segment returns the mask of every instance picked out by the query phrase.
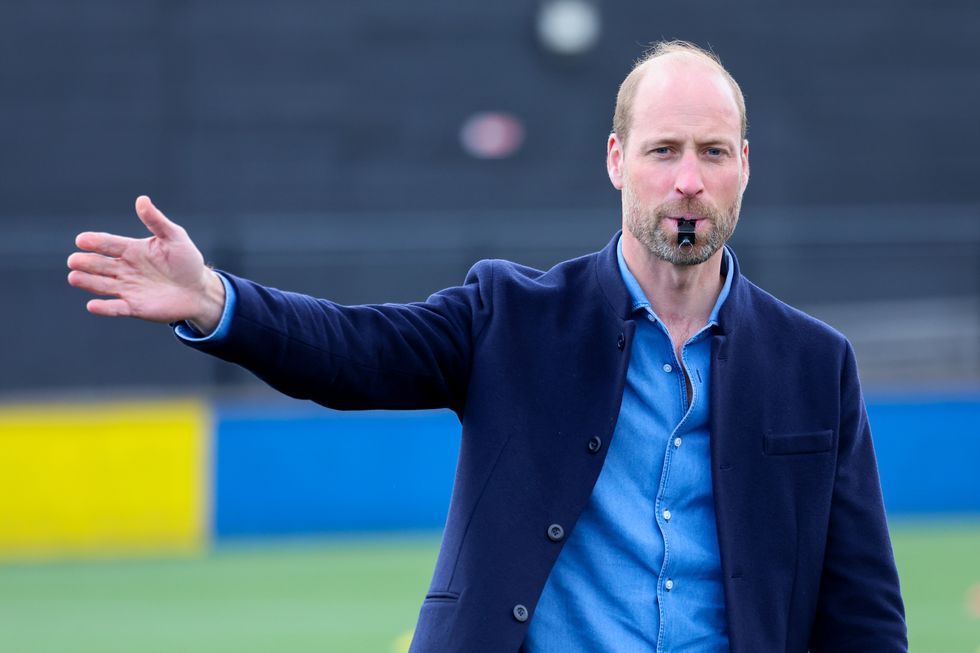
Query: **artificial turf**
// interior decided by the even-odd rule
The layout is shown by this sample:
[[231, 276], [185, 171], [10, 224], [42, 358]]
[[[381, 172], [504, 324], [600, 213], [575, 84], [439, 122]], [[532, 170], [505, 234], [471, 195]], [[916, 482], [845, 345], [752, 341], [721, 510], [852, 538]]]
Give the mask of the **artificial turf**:
[[[15, 653], [243, 653], [279, 651], [304, 652], [398, 653], [405, 650], [436, 556], [438, 541], [435, 536], [375, 536], [296, 541], [265, 541], [222, 546], [201, 557], [5, 564], [0, 567], [0, 651]], [[911, 650], [926, 653], [980, 653], [980, 606], [972, 604], [973, 592], [980, 598], [980, 520], [957, 522], [907, 522], [894, 524], [892, 532], [908, 614]]]

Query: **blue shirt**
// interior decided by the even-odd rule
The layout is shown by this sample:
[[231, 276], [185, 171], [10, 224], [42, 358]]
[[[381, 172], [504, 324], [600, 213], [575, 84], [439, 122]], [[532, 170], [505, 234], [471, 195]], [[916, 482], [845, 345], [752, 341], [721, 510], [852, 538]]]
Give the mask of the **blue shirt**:
[[[529, 653], [558, 653], [601, 651], [659, 653], [728, 653], [729, 647], [711, 478], [708, 421], [710, 366], [710, 331], [730, 290], [734, 267], [725, 249], [727, 277], [707, 324], [684, 344], [678, 361], [667, 329], [658, 318], [623, 258], [621, 240], [618, 247], [619, 270], [630, 294], [636, 330], [619, 417], [602, 471], [586, 506], [552, 570], [533, 615], [524, 649]], [[693, 392], [689, 402], [684, 369], [688, 370]]]

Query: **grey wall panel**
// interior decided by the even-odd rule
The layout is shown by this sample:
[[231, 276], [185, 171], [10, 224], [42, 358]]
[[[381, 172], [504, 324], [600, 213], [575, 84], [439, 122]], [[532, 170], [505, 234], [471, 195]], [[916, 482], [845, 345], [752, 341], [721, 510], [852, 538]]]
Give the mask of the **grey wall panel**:
[[[115, 386], [251, 383], [245, 375], [181, 349], [158, 327], [97, 319], [82, 312], [84, 297], [64, 284], [64, 264], [74, 233], [86, 227], [142, 234], [131, 208], [136, 194], [147, 193], [197, 237], [211, 262], [269, 283], [351, 302], [419, 300], [437, 288], [459, 282], [474, 260], [497, 255], [541, 267], [602, 246], [617, 226], [618, 198], [605, 177], [604, 150], [617, 86], [644, 43], [660, 37], [682, 37], [715, 48], [743, 86], [749, 106], [752, 176], [735, 242], [747, 274], [782, 298], [806, 305], [912, 300], [914, 306], [971, 306], [980, 293], [979, 213], [980, 139], [980, 5], [969, 1], [826, 3], [804, 6], [765, 0], [674, 4], [628, 1], [600, 3], [603, 33], [594, 51], [576, 60], [544, 53], [534, 36], [535, 3], [512, 0], [497, 3], [373, 0], [358, 3], [128, 0], [0, 2], [0, 267], [12, 312], [0, 325], [3, 370], [0, 393]], [[462, 150], [457, 133], [466, 118], [483, 109], [512, 112], [525, 124], [524, 145], [508, 160], [475, 160]]]

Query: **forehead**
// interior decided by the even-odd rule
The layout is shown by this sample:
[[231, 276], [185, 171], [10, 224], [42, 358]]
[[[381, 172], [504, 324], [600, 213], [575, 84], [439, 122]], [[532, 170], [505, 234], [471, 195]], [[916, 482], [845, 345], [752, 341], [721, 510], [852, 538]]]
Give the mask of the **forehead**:
[[710, 130], [735, 139], [736, 143], [740, 140], [741, 120], [733, 89], [724, 75], [715, 65], [696, 56], [684, 54], [670, 54], [646, 62], [633, 100], [631, 132], [638, 135], [651, 136], [664, 132], [687, 132], [691, 130]]

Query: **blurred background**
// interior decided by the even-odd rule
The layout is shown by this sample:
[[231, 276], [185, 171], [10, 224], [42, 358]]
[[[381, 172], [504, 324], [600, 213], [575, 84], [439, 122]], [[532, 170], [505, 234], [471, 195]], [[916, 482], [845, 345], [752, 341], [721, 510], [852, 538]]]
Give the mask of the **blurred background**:
[[603, 247], [619, 227], [619, 198], [605, 177], [604, 156], [617, 86], [650, 41], [678, 37], [715, 50], [743, 88], [748, 108], [752, 174], [733, 244], [746, 277], [845, 332], [857, 349], [906, 599], [914, 650], [980, 652], [980, 65], [980, 5], [967, 0], [828, 2], [805, 6], [763, 0], [669, 4], [635, 0], [503, 0], [493, 3], [365, 0], [361, 3], [5, 0], [0, 6], [0, 267], [8, 309], [0, 329], [0, 632], [10, 651], [403, 651], [428, 582], [454, 474], [460, 427], [447, 412], [340, 414], [278, 397], [249, 374], [178, 345], [166, 326], [92, 317], [84, 311], [85, 295], [65, 283], [65, 261], [80, 230], [144, 235], [132, 202], [143, 193], [188, 231], [214, 266], [272, 285], [351, 303], [419, 300], [462, 279], [475, 260], [496, 256], [542, 268]]

